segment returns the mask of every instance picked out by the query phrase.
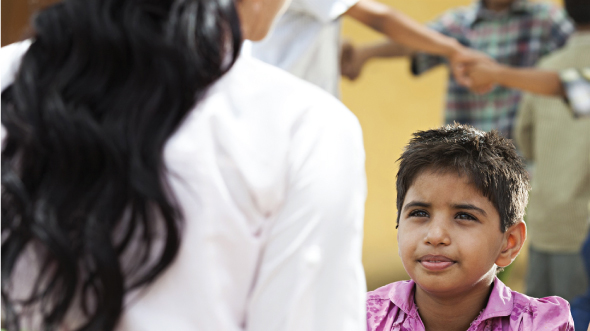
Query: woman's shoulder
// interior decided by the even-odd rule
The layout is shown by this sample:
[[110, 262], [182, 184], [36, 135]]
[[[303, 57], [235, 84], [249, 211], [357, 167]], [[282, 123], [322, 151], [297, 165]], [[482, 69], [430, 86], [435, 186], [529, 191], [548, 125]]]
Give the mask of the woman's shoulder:
[[511, 322], [524, 327], [528, 330], [561, 330], [565, 331], [574, 330], [572, 317], [570, 311], [570, 304], [564, 299], [557, 296], [553, 296], [541, 298], [534, 298], [518, 292], [512, 291], [513, 301], [513, 308], [510, 316]]
[[[337, 99], [325, 91], [310, 83], [296, 77], [285, 71], [248, 56], [240, 56], [230, 71], [212, 87], [200, 104], [201, 110], [209, 109], [218, 114], [224, 113], [230, 117], [243, 119], [255, 117], [256, 121], [249, 121], [259, 127], [268, 127], [272, 130], [287, 132], [293, 132], [298, 128], [318, 127], [320, 132], [330, 128], [350, 133], [351, 132], [361, 132], [358, 120], [349, 109]], [[218, 107], [222, 100], [224, 107]]]
[[232, 73], [232, 78], [235, 82], [248, 87], [252, 96], [264, 96], [264, 100], [258, 99], [260, 101], [266, 100], [285, 104], [280, 100], [288, 101], [286, 108], [313, 108], [321, 112], [330, 112], [337, 116], [338, 115], [333, 113], [350, 113], [346, 107], [337, 99], [326, 91], [281, 69], [249, 56], [241, 56], [236, 63]]

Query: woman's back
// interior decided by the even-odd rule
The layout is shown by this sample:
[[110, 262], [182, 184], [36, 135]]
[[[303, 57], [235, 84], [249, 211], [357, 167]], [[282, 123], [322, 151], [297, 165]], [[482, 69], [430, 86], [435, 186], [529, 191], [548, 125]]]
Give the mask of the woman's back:
[[[253, 59], [240, 58], [230, 71], [211, 87], [166, 143], [163, 155], [171, 194], [177, 202], [183, 217], [180, 248], [174, 260], [153, 283], [129, 294], [117, 330], [356, 330], [364, 326], [364, 279], [361, 262], [362, 219], [365, 194], [364, 157], [361, 132], [356, 118], [336, 100], [319, 89]], [[2, 49], [2, 86], [6, 87], [4, 70], [10, 66]], [[130, 263], [135, 256], [123, 256], [121, 264]]]

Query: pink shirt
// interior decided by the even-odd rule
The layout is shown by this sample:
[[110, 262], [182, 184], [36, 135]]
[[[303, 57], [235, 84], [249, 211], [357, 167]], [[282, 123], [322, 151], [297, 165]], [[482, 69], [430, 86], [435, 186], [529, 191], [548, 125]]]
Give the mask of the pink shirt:
[[[569, 304], [566, 300], [555, 296], [538, 299], [513, 291], [496, 278], [493, 287], [487, 306], [472, 323], [468, 331], [548, 330], [557, 331], [574, 331], [573, 321], [571, 316]], [[424, 331], [425, 328], [418, 313], [418, 308], [414, 301], [414, 280], [391, 283], [367, 294], [367, 331], [374, 331]]]

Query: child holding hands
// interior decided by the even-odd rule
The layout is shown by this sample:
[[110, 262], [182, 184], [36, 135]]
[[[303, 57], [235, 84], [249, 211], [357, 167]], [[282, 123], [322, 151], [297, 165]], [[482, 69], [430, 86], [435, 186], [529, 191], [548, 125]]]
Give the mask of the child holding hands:
[[[445, 36], [455, 38], [463, 45], [486, 54], [497, 62], [514, 67], [533, 67], [540, 58], [562, 47], [573, 32], [574, 26], [563, 10], [555, 5], [539, 1], [517, 0], [473, 0], [472, 6], [452, 8], [427, 25]], [[449, 76], [444, 116], [446, 125], [457, 122], [471, 125], [486, 132], [495, 129], [510, 139], [514, 120], [521, 97], [520, 91], [499, 86], [486, 94], [473, 93], [463, 78], [459, 82], [456, 77], [464, 77], [455, 69], [460, 62], [451, 66], [455, 76]], [[357, 78], [367, 60], [377, 57], [410, 57], [412, 74], [420, 75], [439, 65], [448, 63], [443, 57], [421, 52], [391, 40], [386, 40], [378, 43], [357, 47], [346, 45], [343, 50], [347, 56], [343, 56], [342, 74], [352, 79]]]
[[[565, 8], [576, 24], [576, 31], [563, 48], [542, 59], [537, 68], [515, 68], [488, 61], [478, 62], [467, 68], [474, 86], [496, 84], [549, 96], [525, 94], [516, 117], [513, 134], [516, 144], [524, 157], [534, 164], [531, 195], [527, 211], [527, 222], [530, 238], [529, 262], [526, 293], [532, 296], [558, 295], [567, 300], [572, 300], [586, 291], [588, 280], [583, 265], [580, 251], [590, 229], [588, 204], [590, 197], [590, 0], [564, 0]], [[548, 97], [553, 95], [562, 97]]]
[[527, 172], [512, 143], [494, 131], [487, 133], [470, 127], [454, 124], [439, 129], [417, 132], [402, 155], [397, 178], [398, 237], [400, 257], [411, 280], [392, 283], [369, 293], [367, 300], [367, 323], [369, 331], [394, 330], [462, 330], [476, 331], [493, 330], [574, 330], [568, 303], [559, 297], [535, 299], [511, 290], [496, 277], [497, 270], [509, 265], [519, 253], [526, 238], [526, 228], [523, 219], [529, 188]]

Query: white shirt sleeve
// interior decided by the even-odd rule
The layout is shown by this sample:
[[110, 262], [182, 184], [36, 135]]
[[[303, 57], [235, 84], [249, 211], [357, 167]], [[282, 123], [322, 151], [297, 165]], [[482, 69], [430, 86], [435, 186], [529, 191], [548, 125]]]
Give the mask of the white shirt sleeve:
[[0, 63], [2, 64], [0, 67], [0, 75], [1, 91], [3, 92], [7, 87], [13, 83], [16, 74], [20, 65], [22, 57], [27, 50], [30, 46], [32, 40], [27, 40], [20, 42], [11, 44], [1, 48], [0, 55]]
[[296, 10], [303, 11], [313, 16], [320, 21], [324, 23], [328, 23], [337, 19], [349, 9], [356, 4], [359, 0], [293, 0], [291, 7]]
[[290, 165], [286, 199], [273, 224], [260, 264], [259, 274], [248, 306], [246, 326], [248, 331], [348, 331], [357, 331], [366, 329], [365, 304], [366, 285], [361, 261], [362, 231], [366, 193], [366, 182], [364, 164], [364, 152], [360, 127], [355, 117], [344, 107], [329, 98], [331, 102], [317, 105], [308, 111], [297, 127], [289, 153]]
[[[13, 83], [17, 72], [20, 66], [23, 55], [27, 51], [31, 44], [31, 40], [26, 40], [21, 42], [15, 43], [2, 47], [0, 51], [0, 78], [1, 92], [4, 92], [5, 89]], [[5, 127], [1, 126], [0, 125], [0, 140], [3, 145], [6, 133]]]

